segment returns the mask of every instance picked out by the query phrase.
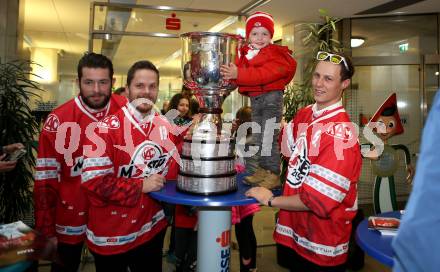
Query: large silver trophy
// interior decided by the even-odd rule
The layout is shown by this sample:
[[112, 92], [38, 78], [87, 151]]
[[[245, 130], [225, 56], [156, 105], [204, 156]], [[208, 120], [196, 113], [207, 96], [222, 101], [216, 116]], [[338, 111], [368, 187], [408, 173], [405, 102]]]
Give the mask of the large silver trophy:
[[230, 136], [230, 131], [223, 131], [221, 117], [223, 101], [236, 86], [235, 82], [223, 79], [220, 73], [220, 65], [233, 63], [242, 40], [240, 36], [222, 33], [200, 32], [189, 32], [181, 35], [183, 44], [182, 53], [182, 68], [184, 85], [192, 90], [199, 103], [201, 119], [185, 137], [181, 157], [181, 164], [178, 177], [177, 188], [182, 191], [198, 194], [208, 195], [225, 193], [237, 190], [236, 174], [234, 165], [235, 157], [235, 142]]

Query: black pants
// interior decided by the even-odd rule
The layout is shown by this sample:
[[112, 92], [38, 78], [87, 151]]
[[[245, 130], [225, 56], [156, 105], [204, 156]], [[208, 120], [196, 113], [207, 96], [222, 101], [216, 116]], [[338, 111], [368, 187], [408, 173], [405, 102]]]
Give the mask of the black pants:
[[145, 271], [154, 272], [162, 272], [162, 253], [165, 230], [163, 230], [149, 241], [135, 248], [124, 253], [112, 255], [102, 255], [92, 252], [95, 259], [96, 272], [126, 272], [129, 267], [131, 272]]
[[[239, 248], [240, 268], [240, 272], [247, 272], [251, 269], [256, 268], [256, 260], [257, 242], [253, 228], [252, 222], [253, 220], [253, 215], [245, 217], [240, 223], [235, 224], [235, 229], [236, 237], [238, 244]], [[251, 259], [250, 263], [246, 265], [243, 263], [243, 259]]]
[[52, 263], [51, 268], [51, 272], [77, 272], [81, 259], [81, 255], [83, 247], [83, 243], [81, 243], [72, 245], [63, 243], [58, 243], [57, 248], [57, 259]]
[[283, 250], [288, 257], [289, 261], [289, 265], [288, 269], [292, 272], [345, 272], [346, 268], [345, 264], [340, 265], [336, 266], [320, 266], [316, 264], [309, 261], [298, 254], [293, 250], [282, 245], [278, 244]]
[[197, 258], [197, 232], [190, 228], [186, 228], [176, 227], [175, 230], [175, 244], [176, 266], [176, 272], [182, 272], [195, 271], [195, 267]]

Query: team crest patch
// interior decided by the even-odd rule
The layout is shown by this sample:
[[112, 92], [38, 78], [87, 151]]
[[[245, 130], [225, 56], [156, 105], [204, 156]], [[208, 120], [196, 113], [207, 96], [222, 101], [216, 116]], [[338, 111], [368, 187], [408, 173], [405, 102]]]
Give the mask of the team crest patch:
[[255, 22], [254, 27], [260, 27], [262, 24], [259, 22]]
[[136, 149], [132, 156], [130, 164], [121, 166], [117, 176], [131, 178], [144, 177], [149, 176], [153, 174], [158, 174], [162, 172], [166, 171], [167, 163], [171, 156], [171, 154], [163, 152], [161, 147], [155, 143], [150, 141], [146, 141], [139, 145]]
[[54, 114], [49, 114], [43, 126], [43, 129], [49, 132], [57, 132], [58, 127], [60, 126], [60, 122], [58, 117]]
[[298, 139], [295, 144], [295, 149], [289, 161], [288, 168], [287, 182], [289, 186], [295, 188], [299, 188], [302, 184], [307, 176], [309, 175], [311, 164], [308, 158], [307, 140], [305, 135], [301, 135]]
[[327, 134], [335, 138], [348, 141], [352, 139], [354, 135], [353, 134], [353, 127], [351, 123], [335, 123], [334, 125], [327, 129], [326, 134]]
[[120, 128], [120, 122], [118, 118], [114, 115], [108, 115], [110, 116], [106, 116], [103, 120], [99, 122], [97, 126], [103, 128], [112, 129], [116, 129]]

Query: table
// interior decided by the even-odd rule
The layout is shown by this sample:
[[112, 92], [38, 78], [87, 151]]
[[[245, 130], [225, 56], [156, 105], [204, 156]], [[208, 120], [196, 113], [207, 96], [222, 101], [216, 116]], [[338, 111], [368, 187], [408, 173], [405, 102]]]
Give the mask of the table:
[[[251, 187], [242, 182], [246, 174], [237, 174], [238, 191], [227, 194], [209, 196], [190, 194], [181, 192], [176, 189], [176, 181], [167, 181], [163, 189], [159, 191], [150, 193], [151, 197], [158, 200], [169, 203], [196, 206], [198, 207], [197, 262], [197, 271], [229, 271], [230, 257], [231, 213], [231, 207], [236, 206], [257, 203], [256, 199], [247, 197], [243, 194]], [[277, 190], [273, 193], [280, 195], [281, 191]]]
[[29, 268], [32, 263], [33, 262], [27, 261], [21, 261], [21, 262], [14, 264], [8, 266], [0, 267], [0, 272], [19, 272], [24, 271], [28, 268]]
[[[356, 230], [356, 241], [361, 248], [369, 255], [380, 262], [390, 267], [394, 266], [393, 265], [393, 258], [394, 254], [391, 245], [394, 236], [381, 235], [378, 231], [368, 229], [368, 218], [365, 218], [358, 226]], [[375, 215], [381, 217], [390, 217], [401, 218], [401, 211], [394, 211], [392, 212], [388, 212]]]

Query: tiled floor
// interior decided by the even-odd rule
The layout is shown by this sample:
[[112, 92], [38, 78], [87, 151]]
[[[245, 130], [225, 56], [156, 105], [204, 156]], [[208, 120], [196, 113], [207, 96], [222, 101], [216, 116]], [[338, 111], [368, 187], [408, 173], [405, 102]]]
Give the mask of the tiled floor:
[[[261, 211], [255, 215], [254, 222], [254, 230], [256, 234], [258, 243], [257, 256], [257, 267], [259, 272], [283, 272], [288, 271], [277, 264], [276, 259], [276, 249], [272, 237], [275, 221], [274, 216], [275, 210], [263, 206]], [[391, 270], [373, 259], [367, 255], [365, 257], [365, 265], [361, 272], [390, 272]], [[231, 266], [230, 272], [239, 272], [239, 263], [238, 250], [232, 249]], [[81, 267], [81, 271], [88, 272], [93, 272], [95, 271], [93, 262], [88, 262]], [[163, 268], [164, 272], [170, 272], [174, 271], [174, 266], [166, 261], [164, 257], [164, 266]], [[164, 249], [167, 250], [169, 238], [167, 232]], [[49, 271], [49, 267], [40, 267], [40, 271]], [[233, 233], [232, 237], [233, 244], [235, 241], [235, 233]]]

